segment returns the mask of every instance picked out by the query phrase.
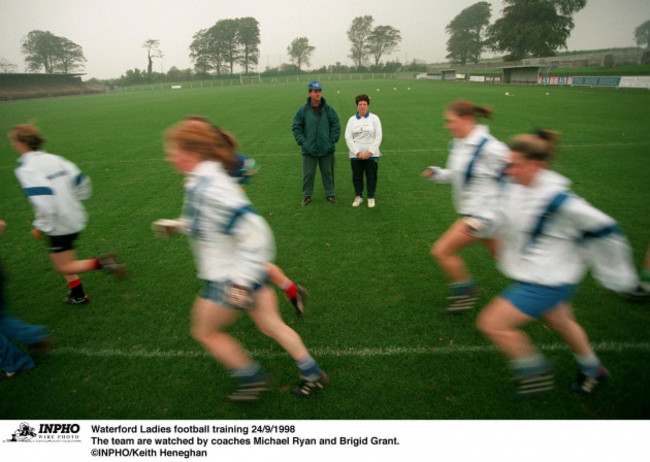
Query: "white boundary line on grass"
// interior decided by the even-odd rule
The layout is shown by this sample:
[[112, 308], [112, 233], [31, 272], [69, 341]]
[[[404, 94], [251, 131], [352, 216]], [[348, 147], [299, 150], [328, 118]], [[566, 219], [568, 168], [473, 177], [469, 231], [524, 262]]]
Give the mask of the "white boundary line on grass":
[[[311, 349], [310, 352], [317, 357], [329, 356], [340, 357], [374, 357], [421, 354], [428, 355], [448, 355], [458, 353], [489, 353], [498, 351], [492, 346], [422, 346], [420, 347], [352, 348], [345, 348], [341, 349], [328, 347]], [[64, 355], [76, 355], [90, 357], [116, 357], [139, 358], [192, 358], [209, 356], [207, 352], [201, 350], [193, 351], [171, 351], [136, 349], [123, 350], [113, 349], [94, 350], [87, 348], [60, 347], [53, 350], [51, 354]], [[645, 352], [650, 352], [650, 342], [621, 342], [606, 341], [591, 344], [595, 351], [622, 352], [633, 350]], [[274, 352], [260, 350], [250, 352], [252, 356], [266, 358], [287, 356], [286, 352]], [[538, 345], [541, 350], [547, 351], [569, 350], [563, 342], [550, 344]]]

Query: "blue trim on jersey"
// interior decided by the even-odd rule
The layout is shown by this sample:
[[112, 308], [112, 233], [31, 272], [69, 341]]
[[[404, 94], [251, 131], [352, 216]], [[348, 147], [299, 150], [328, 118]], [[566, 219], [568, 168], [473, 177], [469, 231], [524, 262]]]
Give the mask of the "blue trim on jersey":
[[45, 177], [49, 180], [52, 180], [58, 177], [67, 175], [69, 171], [65, 170], [61, 170], [61, 171], [56, 172]]
[[[358, 110], [356, 114], [357, 115], [355, 115], [358, 120], [361, 119], [361, 115], [360, 117]], [[370, 114], [370, 111], [368, 111], [365, 116], [363, 116], [364, 118], [368, 118]]]
[[229, 221], [224, 228], [224, 233], [228, 235], [231, 234], [234, 227], [237, 221], [244, 215], [248, 213], [257, 214], [257, 212], [251, 205], [247, 205], [239, 208], [234, 211]]
[[535, 226], [531, 232], [531, 235], [525, 247], [532, 245], [542, 233], [547, 221], [562, 205], [568, 198], [569, 194], [563, 191], [557, 194], [548, 204], [542, 215], [538, 217], [538, 220]]
[[74, 184], [75, 186], [79, 186], [87, 177], [85, 174], [81, 173], [80, 173], [75, 177]]
[[585, 231], [582, 236], [582, 239], [597, 238], [601, 238], [607, 236], [611, 234], [624, 234], [620, 228], [617, 224], [612, 224], [598, 230], [592, 231]]
[[510, 165], [509, 163], [508, 165], [504, 166], [499, 173], [498, 177], [497, 179], [501, 187], [509, 182], [510, 175], [506, 173], [507, 169], [511, 166]]
[[473, 171], [476, 160], [479, 158], [481, 151], [483, 147], [487, 142], [489, 138], [483, 138], [477, 147], [473, 155], [471, 160], [468, 165], [465, 175], [465, 184], [469, 183], [469, 182], [473, 176]]
[[53, 191], [51, 188], [47, 187], [31, 187], [27, 188], [23, 188], [23, 191], [25, 195], [29, 197], [33, 196], [54, 195]]

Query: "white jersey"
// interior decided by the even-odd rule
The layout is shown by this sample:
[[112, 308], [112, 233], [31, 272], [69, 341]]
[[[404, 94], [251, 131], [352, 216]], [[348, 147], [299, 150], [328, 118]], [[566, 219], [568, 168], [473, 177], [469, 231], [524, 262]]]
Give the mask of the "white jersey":
[[383, 135], [381, 123], [379, 117], [372, 113], [368, 112], [365, 116], [361, 117], [357, 114], [351, 117], [346, 125], [345, 138], [349, 153], [349, 158], [357, 158], [358, 153], [372, 152], [372, 157], [381, 157], [380, 147]]
[[87, 214], [80, 201], [91, 196], [91, 183], [89, 177], [83, 174], [75, 164], [62, 157], [40, 151], [34, 151], [22, 155], [18, 160], [20, 165], [15, 169], [15, 173], [24, 193], [30, 201], [35, 213], [33, 224], [35, 228], [50, 236], [57, 236], [77, 233], [85, 228], [87, 221]]
[[495, 237], [501, 239], [498, 251], [498, 265], [504, 274], [514, 280], [548, 286], [577, 284], [590, 266], [597, 281], [607, 288], [619, 292], [624, 292], [634, 289], [638, 283], [638, 276], [634, 267], [628, 242], [613, 219], [569, 191], [570, 181], [556, 172], [540, 170], [529, 187], [512, 183], [506, 186], [498, 208], [486, 217], [488, 225], [476, 234], [480, 237]]
[[434, 174], [430, 179], [438, 183], [453, 183], [453, 203], [457, 212], [464, 215], [478, 215], [487, 208], [493, 207], [500, 188], [500, 182], [503, 171], [509, 162], [509, 147], [490, 135], [488, 127], [483, 125], [477, 125], [471, 133], [463, 139], [456, 139], [452, 141], [446, 168], [432, 167]]
[[218, 162], [204, 160], [188, 175], [185, 186], [185, 199], [183, 217], [191, 241], [199, 278], [208, 281], [230, 282], [250, 288], [264, 283], [267, 275], [265, 263], [273, 261], [275, 254], [275, 245], [273, 235], [267, 223], [253, 208], [249, 200], [236, 180], [232, 178]]

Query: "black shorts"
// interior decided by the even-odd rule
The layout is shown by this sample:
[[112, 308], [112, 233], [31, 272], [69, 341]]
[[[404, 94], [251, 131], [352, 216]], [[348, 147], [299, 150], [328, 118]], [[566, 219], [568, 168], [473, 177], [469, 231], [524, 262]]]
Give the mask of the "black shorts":
[[48, 236], [50, 241], [50, 245], [49, 249], [50, 253], [59, 253], [70, 250], [74, 249], [74, 242], [78, 237], [80, 233], [73, 233], [75, 234], [52, 236]]

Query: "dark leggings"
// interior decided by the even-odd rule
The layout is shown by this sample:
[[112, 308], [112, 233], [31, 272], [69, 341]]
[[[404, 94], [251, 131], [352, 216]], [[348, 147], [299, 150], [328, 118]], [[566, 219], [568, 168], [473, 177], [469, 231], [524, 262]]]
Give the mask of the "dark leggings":
[[378, 162], [378, 158], [370, 158], [368, 159], [351, 159], [352, 175], [353, 184], [356, 196], [362, 196], [364, 188], [364, 173], [367, 181], [367, 198], [374, 198], [377, 184]]

